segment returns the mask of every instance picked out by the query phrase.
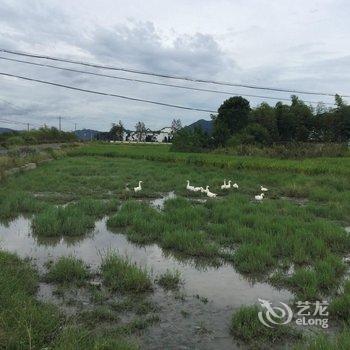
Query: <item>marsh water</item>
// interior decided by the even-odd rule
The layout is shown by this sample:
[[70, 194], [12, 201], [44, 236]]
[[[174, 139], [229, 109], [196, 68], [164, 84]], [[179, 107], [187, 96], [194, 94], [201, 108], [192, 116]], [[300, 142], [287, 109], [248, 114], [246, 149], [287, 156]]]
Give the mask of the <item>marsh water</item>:
[[[190, 349], [194, 348], [207, 349], [221, 349], [236, 348], [238, 345], [229, 333], [229, 322], [233, 311], [241, 306], [257, 303], [259, 298], [265, 299], [276, 302], [287, 302], [293, 297], [288, 291], [276, 289], [265, 283], [253, 283], [237, 273], [231, 265], [224, 265], [217, 267], [199, 264], [192, 260], [184, 260], [164, 251], [157, 245], [138, 246], [129, 242], [123, 233], [115, 233], [108, 230], [106, 226], [106, 218], [96, 222], [94, 230], [86, 236], [75, 238], [40, 238], [33, 235], [31, 228], [31, 219], [20, 216], [7, 225], [0, 225], [0, 247], [5, 250], [16, 253], [21, 257], [31, 259], [41, 273], [46, 272], [45, 264], [62, 256], [71, 255], [81, 259], [89, 265], [96, 272], [101, 262], [101, 257], [110, 249], [117, 250], [119, 254], [128, 256], [134, 262], [149, 269], [153, 277], [169, 269], [179, 271], [184, 282], [181, 288], [182, 298], [175, 298], [172, 292], [167, 292], [157, 286], [151, 297], [160, 307], [160, 322], [149, 328], [139, 339], [143, 348], [154, 349]], [[48, 301], [53, 298], [51, 285], [41, 284], [37, 297]], [[186, 311], [187, 316], [185, 318], [182, 310]], [[156, 201], [155, 205], [163, 205]]]

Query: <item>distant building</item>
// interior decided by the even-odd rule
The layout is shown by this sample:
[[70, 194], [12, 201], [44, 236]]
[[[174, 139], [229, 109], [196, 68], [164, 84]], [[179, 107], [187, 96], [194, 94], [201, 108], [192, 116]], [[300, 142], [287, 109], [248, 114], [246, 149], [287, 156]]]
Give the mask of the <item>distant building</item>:
[[159, 130], [160, 131], [155, 132], [157, 142], [170, 142], [172, 138], [172, 131], [171, 127], [165, 127]]
[[[171, 127], [165, 127], [157, 131], [153, 131], [149, 129], [147, 129], [145, 135], [143, 135], [141, 140], [139, 141], [142, 142], [171, 142], [172, 138], [172, 131]], [[123, 141], [130, 142], [138, 142], [138, 136], [136, 132], [134, 131], [128, 131], [124, 133], [123, 137]]]

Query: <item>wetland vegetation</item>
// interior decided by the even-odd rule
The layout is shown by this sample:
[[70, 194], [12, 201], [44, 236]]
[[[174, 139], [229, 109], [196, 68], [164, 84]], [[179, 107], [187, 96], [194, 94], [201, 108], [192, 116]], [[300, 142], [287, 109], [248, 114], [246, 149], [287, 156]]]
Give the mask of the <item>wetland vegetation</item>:
[[[252, 283], [262, 283], [291, 292], [290, 306], [297, 300], [330, 300], [329, 315], [335, 330], [333, 334], [311, 338], [300, 330], [282, 326], [271, 332], [258, 322], [256, 305], [233, 307], [221, 316], [228, 326], [222, 330], [232, 342], [232, 348], [241, 339], [248, 348], [256, 341], [266, 344], [311, 349], [345, 348], [349, 341], [349, 287], [347, 281], [350, 237], [344, 228], [350, 225], [350, 158], [315, 158], [298, 161], [210, 154], [192, 154], [169, 152], [168, 146], [90, 144], [70, 151], [67, 156], [43, 164], [31, 171], [10, 176], [1, 182], [0, 197], [0, 219], [4, 230], [18, 217], [25, 216], [30, 223], [28, 228], [38, 246], [46, 239], [73, 239], [78, 242], [88, 236], [98, 240], [97, 221], [104, 218], [110, 230], [129, 239], [135, 246], [150, 250], [160, 246], [163, 255], [185, 265], [191, 263], [201, 266], [213, 268], [222, 266]], [[173, 307], [181, 317], [181, 322], [192, 322], [194, 310], [187, 311], [183, 305], [210, 308], [212, 300], [203, 304], [208, 292], [203, 288], [198, 299], [183, 294], [188, 280], [173, 269], [164, 269], [157, 274], [147, 267], [147, 259], [142, 263], [136, 263], [132, 255], [126, 257], [118, 246], [107, 246], [100, 253], [100, 262], [91, 268], [84, 258], [63, 253], [45, 266], [37, 266], [36, 260], [26, 261], [9, 252], [1, 251], [0, 291], [1, 303], [0, 341], [7, 348], [43, 348], [132, 349], [151, 345], [146, 332], [156, 332], [164, 315], [161, 310], [169, 307], [169, 292]], [[47, 283], [61, 295], [59, 303], [37, 300], [37, 291], [42, 283]], [[188, 193], [185, 188], [187, 179], [199, 186], [208, 185], [218, 193], [217, 199], [209, 199], [200, 193]], [[150, 206], [151, 199], [163, 197], [173, 190], [176, 196], [166, 199], [161, 209]], [[211, 324], [200, 324], [194, 333], [205, 343]], [[252, 200], [262, 184], [270, 189], [262, 204]], [[239, 190], [220, 190], [223, 179], [231, 179], [239, 184]], [[143, 180], [143, 190], [136, 194], [125, 189], [137, 186], [139, 180]], [[69, 304], [74, 305], [74, 317], [68, 317], [65, 311]], [[88, 307], [79, 300], [86, 297]], [[17, 253], [15, 245], [11, 252]], [[161, 307], [156, 302], [164, 301]]]

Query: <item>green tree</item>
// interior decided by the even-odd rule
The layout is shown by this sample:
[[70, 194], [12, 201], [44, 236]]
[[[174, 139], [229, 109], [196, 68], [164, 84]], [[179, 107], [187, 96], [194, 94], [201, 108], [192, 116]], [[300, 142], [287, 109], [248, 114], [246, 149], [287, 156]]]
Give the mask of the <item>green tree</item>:
[[292, 103], [290, 107], [290, 112], [294, 115], [295, 121], [295, 133], [294, 137], [295, 141], [299, 141], [304, 142], [308, 141], [312, 132], [314, 124], [314, 118], [312, 108], [308, 106], [296, 96], [294, 94], [292, 97]]
[[224, 146], [229, 138], [235, 133], [239, 132], [241, 130], [247, 125], [249, 120], [250, 108], [249, 101], [240, 96], [236, 96], [228, 99], [219, 107], [217, 116], [215, 116], [213, 120], [214, 124], [213, 136], [216, 144], [219, 146]]
[[113, 123], [109, 133], [112, 140], [116, 141], [121, 141], [123, 140], [124, 130], [125, 130], [123, 125], [121, 121], [117, 122], [119, 123]]
[[139, 142], [144, 140], [146, 138], [146, 134], [147, 130], [145, 124], [143, 122], [139, 121], [135, 126], [135, 131], [137, 138], [137, 139]]
[[343, 100], [341, 96], [335, 94], [336, 108], [334, 114], [333, 123], [335, 131], [335, 141], [340, 142], [348, 142], [350, 139], [350, 106], [346, 104]]
[[182, 129], [182, 124], [180, 119], [173, 119], [171, 126], [172, 134], [175, 135], [178, 131]]
[[269, 133], [267, 129], [261, 125], [257, 123], [251, 123], [238, 133], [234, 135], [229, 139], [228, 144], [231, 146], [235, 146], [241, 144], [250, 144], [263, 145], [267, 145], [271, 143], [271, 138]]
[[275, 107], [276, 118], [279, 136], [279, 140], [284, 142], [291, 141], [295, 140], [296, 130], [296, 122], [295, 115], [290, 111], [290, 107], [289, 106], [282, 103], [283, 102], [278, 102]]
[[257, 108], [253, 109], [251, 115], [251, 119], [250, 117], [251, 122], [256, 123], [260, 125], [268, 132], [269, 138], [268, 143], [275, 142], [279, 140], [279, 135], [275, 108], [271, 106], [264, 102], [257, 107]]
[[183, 128], [176, 133], [172, 141], [172, 145], [171, 149], [176, 151], [199, 152], [209, 148], [211, 145], [211, 141], [209, 136], [200, 128], [188, 129], [190, 128]]

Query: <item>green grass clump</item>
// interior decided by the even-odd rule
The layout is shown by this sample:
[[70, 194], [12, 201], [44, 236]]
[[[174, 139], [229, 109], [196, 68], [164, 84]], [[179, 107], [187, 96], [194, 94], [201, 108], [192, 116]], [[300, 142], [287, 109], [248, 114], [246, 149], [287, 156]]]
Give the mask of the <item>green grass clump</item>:
[[82, 327], [76, 326], [66, 326], [56, 341], [53, 348], [56, 350], [75, 350], [79, 349], [90, 350], [135, 350], [140, 349], [138, 345], [127, 340], [122, 337], [118, 336], [114, 334], [98, 334]]
[[78, 236], [83, 235], [94, 227], [94, 218], [84, 213], [80, 208], [75, 205], [69, 205], [65, 207], [53, 207], [51, 206], [35, 216], [32, 222], [32, 226], [33, 232], [39, 236], [51, 237], [58, 236]]
[[75, 283], [80, 284], [84, 282], [90, 275], [87, 267], [82, 260], [76, 258], [71, 256], [62, 257], [49, 268], [49, 272], [47, 273], [46, 278], [49, 282], [60, 283], [64, 284], [69, 283]]
[[178, 289], [181, 282], [180, 272], [179, 271], [175, 271], [167, 270], [167, 271], [161, 274], [157, 279], [157, 283], [165, 289], [168, 290], [176, 290]]
[[317, 283], [317, 276], [314, 270], [303, 268], [299, 268], [301, 269], [297, 269], [293, 275], [287, 279], [287, 285], [296, 293], [297, 297], [301, 300], [313, 300], [318, 298], [320, 294]]
[[215, 257], [218, 253], [218, 248], [216, 244], [208, 242], [207, 233], [198, 231], [199, 232], [180, 230], [170, 232], [166, 232], [162, 238], [161, 242], [161, 246], [166, 249], [170, 249], [187, 255], [201, 257]]
[[159, 213], [155, 209], [151, 208], [148, 204], [140, 202], [133, 200], [127, 200], [122, 206], [119, 212], [113, 216], [109, 218], [107, 224], [110, 228], [125, 227], [129, 226], [135, 223], [140, 217], [142, 220], [145, 223], [155, 217], [159, 217]]
[[273, 343], [285, 341], [291, 338], [295, 338], [299, 337], [298, 332], [294, 330], [288, 325], [277, 325], [273, 328], [269, 328], [262, 324], [258, 318], [259, 307], [255, 305], [253, 306], [244, 306], [234, 313], [231, 320], [230, 329], [232, 334], [245, 342], [253, 344], [262, 344], [259, 342], [266, 342]]
[[115, 291], [128, 292], [133, 292], [138, 293], [148, 291], [152, 289], [152, 283], [147, 270], [142, 268], [131, 262], [127, 259], [123, 258], [112, 252], [111, 252], [106, 255], [102, 262], [101, 269], [102, 276], [105, 284], [110, 288]]
[[107, 214], [109, 214], [112, 212], [117, 210], [119, 205], [119, 200], [115, 199], [108, 201], [103, 201], [90, 198], [83, 198], [75, 204], [84, 214], [91, 216], [95, 218], [100, 218]]
[[110, 306], [114, 311], [119, 313], [122, 312], [134, 311], [138, 315], [145, 315], [151, 313], [156, 313], [159, 309], [157, 305], [153, 302], [139, 297], [139, 295], [132, 295], [120, 301], [116, 301], [111, 303]]
[[350, 328], [345, 328], [339, 333], [333, 336], [326, 336], [325, 334], [321, 334], [316, 337], [309, 339], [308, 340], [298, 344], [293, 347], [294, 350], [346, 350], [350, 349]]
[[347, 281], [344, 286], [344, 292], [340, 295], [333, 299], [329, 306], [329, 311], [330, 317], [341, 320], [350, 325], [350, 281]]
[[33, 197], [23, 192], [10, 192], [8, 193], [2, 193], [0, 196], [0, 220], [7, 220], [16, 218], [20, 214], [29, 214], [36, 213], [46, 206]]
[[0, 337], [1, 348], [8, 349], [41, 349], [47, 347], [55, 337], [61, 326], [61, 317], [56, 307], [39, 302], [35, 298], [35, 294], [38, 281], [38, 275], [28, 263], [18, 258], [16, 255], [0, 251]]
[[126, 324], [121, 325], [115, 328], [115, 333], [121, 335], [125, 336], [127, 335], [131, 335], [136, 332], [138, 332], [144, 330], [150, 326], [160, 321], [160, 317], [156, 314], [152, 314], [145, 317], [139, 317], [135, 318], [130, 322]]
[[270, 282], [278, 286], [283, 287], [281, 286], [287, 287], [293, 291], [298, 296], [300, 300], [313, 300], [318, 298], [323, 295], [327, 295], [336, 290], [343, 277], [346, 267], [339, 257], [332, 255], [328, 255], [323, 261], [317, 261], [313, 267], [298, 267], [293, 274], [288, 277], [284, 276], [282, 272], [277, 272], [270, 278]]
[[233, 261], [237, 270], [242, 273], [246, 273], [255, 274], [264, 273], [271, 269], [275, 263], [275, 259], [272, 255], [271, 248], [266, 245], [242, 244], [235, 253], [233, 257]]
[[97, 325], [95, 324], [108, 323], [116, 323], [120, 320], [119, 319], [118, 315], [109, 308], [106, 306], [100, 306], [88, 311], [83, 311], [80, 315], [79, 319], [85, 324], [91, 327]]

